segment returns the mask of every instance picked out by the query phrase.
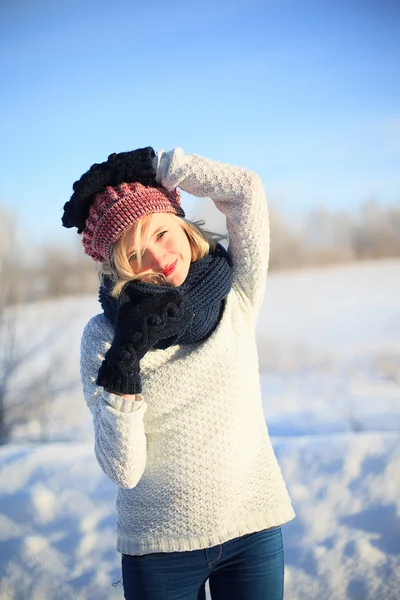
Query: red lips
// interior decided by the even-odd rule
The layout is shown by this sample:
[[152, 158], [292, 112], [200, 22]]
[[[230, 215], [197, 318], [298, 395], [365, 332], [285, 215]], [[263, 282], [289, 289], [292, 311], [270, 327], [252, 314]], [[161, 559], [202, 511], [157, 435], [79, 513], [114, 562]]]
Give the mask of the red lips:
[[167, 276], [171, 274], [174, 270], [176, 266], [178, 258], [177, 260], [165, 269], [162, 272], [163, 275]]

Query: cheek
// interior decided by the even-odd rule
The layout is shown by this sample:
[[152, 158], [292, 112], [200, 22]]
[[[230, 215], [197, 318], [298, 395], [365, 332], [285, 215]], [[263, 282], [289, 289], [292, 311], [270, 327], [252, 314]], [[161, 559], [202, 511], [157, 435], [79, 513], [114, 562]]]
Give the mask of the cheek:
[[182, 255], [185, 258], [191, 259], [191, 250], [190, 246], [189, 241], [184, 231], [182, 231], [175, 241], [175, 253]]

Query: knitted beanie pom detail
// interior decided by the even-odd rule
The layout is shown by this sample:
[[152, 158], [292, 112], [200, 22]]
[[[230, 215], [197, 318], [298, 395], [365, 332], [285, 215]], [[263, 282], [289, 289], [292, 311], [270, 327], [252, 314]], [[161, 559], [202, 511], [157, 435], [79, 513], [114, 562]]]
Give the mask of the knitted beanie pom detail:
[[82, 237], [85, 253], [92, 257], [95, 261], [102, 262], [109, 261], [112, 256], [112, 249], [115, 242], [120, 238], [122, 234], [141, 218], [146, 215], [156, 213], [172, 213], [184, 218], [185, 214], [180, 204], [180, 194], [177, 188], [170, 191], [164, 188], [147, 187], [138, 182], [132, 183], [122, 183], [116, 186], [107, 186], [102, 192], [97, 194], [87, 217]]

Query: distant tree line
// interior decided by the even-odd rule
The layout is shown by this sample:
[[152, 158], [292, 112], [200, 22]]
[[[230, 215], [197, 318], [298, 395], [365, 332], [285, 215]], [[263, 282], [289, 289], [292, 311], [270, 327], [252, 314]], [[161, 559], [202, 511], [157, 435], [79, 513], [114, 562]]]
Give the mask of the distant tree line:
[[[270, 209], [271, 243], [270, 270], [292, 269], [313, 266], [323, 266], [338, 263], [395, 257], [400, 257], [400, 204], [388, 207], [369, 200], [356, 213], [332, 211], [324, 208], [311, 210], [305, 216], [301, 224], [295, 225], [283, 217], [276, 205]], [[34, 254], [22, 252], [18, 239], [18, 224], [15, 217], [0, 207], [0, 281], [4, 303], [11, 304], [41, 300], [45, 298], [96, 292], [99, 283], [96, 264], [84, 254], [78, 235], [75, 245], [67, 249], [56, 245], [46, 245], [35, 249]], [[206, 218], [206, 229], [221, 231], [221, 221], [213, 224], [213, 217]]]
[[271, 251], [270, 266], [271, 270], [315, 266], [321, 266], [338, 263], [400, 257], [400, 205], [383, 206], [373, 201], [367, 201], [356, 213], [332, 211], [325, 208], [315, 209], [307, 213], [301, 226], [295, 228], [287, 223], [276, 209], [271, 210]]
[[18, 222], [16, 217], [0, 207], [0, 284], [2, 289], [3, 303], [10, 304], [31, 302], [53, 297], [59, 297], [67, 295], [91, 293], [97, 289], [98, 285], [97, 267], [90, 258], [84, 254], [80, 239], [76, 234], [76, 243], [66, 248], [56, 244], [48, 244], [37, 247], [31, 246], [25, 238], [23, 246], [20, 240]]

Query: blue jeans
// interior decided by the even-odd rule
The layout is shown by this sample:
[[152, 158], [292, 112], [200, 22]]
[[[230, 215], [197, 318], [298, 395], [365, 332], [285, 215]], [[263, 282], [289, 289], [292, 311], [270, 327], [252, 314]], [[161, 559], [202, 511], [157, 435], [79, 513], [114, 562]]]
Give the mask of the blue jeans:
[[212, 600], [282, 600], [284, 585], [284, 555], [281, 528], [278, 527], [241, 536], [210, 548], [191, 551], [147, 554], [130, 556], [122, 554], [122, 576], [125, 598], [127, 600], [205, 600], [205, 583], [208, 578]]

